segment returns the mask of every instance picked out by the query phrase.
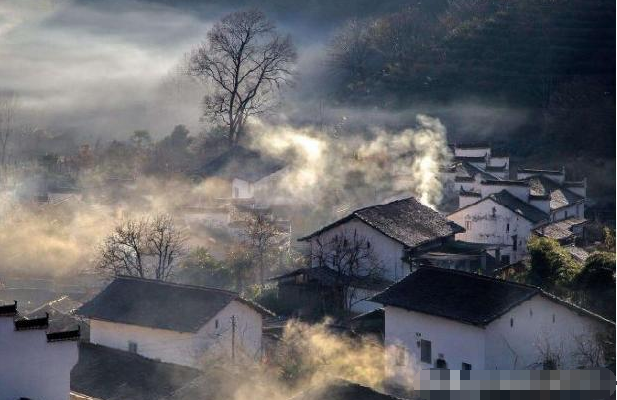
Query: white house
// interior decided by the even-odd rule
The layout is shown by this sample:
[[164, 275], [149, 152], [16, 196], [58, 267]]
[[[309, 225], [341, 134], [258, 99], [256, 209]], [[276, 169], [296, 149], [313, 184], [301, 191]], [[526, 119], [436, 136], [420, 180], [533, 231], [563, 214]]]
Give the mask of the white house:
[[453, 240], [455, 235], [464, 231], [461, 226], [451, 221], [432, 209], [423, 205], [414, 198], [410, 197], [380, 205], [374, 205], [356, 210], [345, 217], [330, 224], [312, 233], [297, 240], [310, 243], [311, 251], [311, 260], [313, 268], [319, 266], [320, 253], [328, 249], [328, 244], [336, 238], [344, 238], [351, 240], [354, 235], [364, 241], [371, 250], [382, 270], [382, 278], [391, 281], [396, 281], [407, 275], [410, 271], [410, 266], [403, 260], [408, 256], [426, 251]]
[[58, 400], [69, 400], [70, 394], [70, 373], [78, 358], [77, 340], [79, 339], [79, 330], [60, 332], [49, 332], [49, 322], [48, 317], [27, 319], [20, 318], [17, 312], [17, 303], [9, 305], [0, 306], [0, 400], [33, 399]]
[[596, 334], [615, 330], [615, 323], [551, 295], [538, 288], [480, 275], [440, 268], [421, 268], [372, 299], [384, 305], [385, 318], [386, 371], [394, 383], [398, 377], [408, 376], [412, 370], [434, 368], [491, 370], [512, 369], [573, 369], [587, 365], [580, 350], [580, 343], [597, 346]]
[[515, 196], [508, 191], [503, 189], [499, 192], [490, 194], [483, 198], [476, 198], [476, 201], [449, 214], [448, 219], [464, 227], [465, 231], [456, 234], [456, 239], [469, 242], [489, 244], [498, 247], [493, 256], [502, 263], [507, 264], [517, 262], [527, 255], [527, 241], [535, 229], [549, 222], [549, 215]]
[[76, 312], [90, 319], [90, 342], [96, 344], [137, 354], [147, 358], [189, 367], [201, 368], [206, 360], [221, 357], [259, 359], [261, 355], [262, 316], [271, 314], [261, 307], [240, 297], [237, 293], [218, 289], [187, 285], [130, 277], [118, 277], [94, 298]]

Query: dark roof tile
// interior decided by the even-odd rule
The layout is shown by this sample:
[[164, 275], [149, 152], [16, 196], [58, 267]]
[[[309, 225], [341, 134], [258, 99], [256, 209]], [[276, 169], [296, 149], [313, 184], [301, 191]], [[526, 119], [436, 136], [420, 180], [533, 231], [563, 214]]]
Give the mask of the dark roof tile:
[[257, 305], [241, 298], [237, 293], [219, 289], [170, 283], [161, 281], [128, 277], [118, 277], [94, 298], [79, 309], [78, 314], [91, 318], [154, 328], [173, 330], [183, 332], [196, 332], [228, 304], [235, 300], [245, 304], [264, 314], [270, 314], [268, 311]]
[[410, 197], [405, 199], [397, 200], [387, 204], [371, 206], [357, 210], [344, 218], [333, 223], [299, 240], [306, 240], [354, 218], [358, 219], [387, 236], [411, 248], [415, 247], [434, 240], [451, 236], [464, 231], [462, 227], [448, 220], [435, 210], [423, 205], [414, 198]]
[[259, 152], [241, 147], [237, 146], [224, 153], [207, 164], [199, 171], [201, 175], [212, 177], [218, 177], [226, 179], [231, 179], [236, 178], [251, 182], [254, 182], [279, 170], [285, 166], [284, 162], [263, 154]]
[[533, 196], [543, 196], [550, 195], [550, 206], [551, 210], [554, 210], [580, 202], [584, 200], [584, 198], [575, 193], [563, 186], [555, 182], [550, 179], [540, 175], [528, 177], [527, 181], [530, 187], [530, 194]]

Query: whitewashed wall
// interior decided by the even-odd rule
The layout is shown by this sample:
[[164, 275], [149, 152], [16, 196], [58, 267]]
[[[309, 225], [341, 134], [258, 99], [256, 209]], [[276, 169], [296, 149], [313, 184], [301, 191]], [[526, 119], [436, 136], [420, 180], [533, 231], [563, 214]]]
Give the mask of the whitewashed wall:
[[[575, 337], [581, 335], [589, 338], [593, 337], [594, 333], [602, 330], [603, 326], [596, 320], [589, 317], [580, 315], [567, 307], [547, 299], [539, 294], [522, 303], [487, 326], [486, 331], [486, 369], [529, 369], [542, 360], [540, 349], [547, 349], [547, 343], [553, 351], [560, 353], [563, 364], [559, 369], [574, 369], [582, 365], [577, 354], [577, 349]], [[513, 326], [509, 325], [512, 318]]]
[[527, 172], [523, 172], [517, 171], [517, 179], [521, 180], [522, 179], [526, 179], [532, 176], [535, 176], [540, 175], [545, 177], [557, 183], [562, 184], [565, 180], [565, 171], [558, 173], [549, 173]]
[[70, 391], [70, 371], [78, 360], [77, 341], [64, 341], [48, 343], [45, 330], [15, 331], [12, 317], [0, 317], [0, 400], [15, 400], [21, 397], [34, 399], [57, 400], [68, 400]]
[[355, 313], [359, 314], [369, 312], [379, 308], [381, 308], [381, 304], [370, 301], [368, 299], [378, 294], [380, 292], [377, 290], [372, 290], [357, 288], [352, 288], [348, 294], [347, 304], [351, 304], [350, 310]]
[[[461, 369], [463, 362], [471, 364], [473, 369], [484, 369], [485, 352], [484, 348], [484, 329], [444, 318], [406, 310], [397, 307], [385, 306], [385, 345], [389, 353], [386, 358], [386, 372], [389, 379], [395, 380], [399, 378], [404, 379], [412, 370], [434, 368], [435, 361], [441, 353], [446, 361], [448, 369]], [[431, 352], [432, 360], [431, 364], [421, 362], [419, 343], [420, 339], [431, 341]], [[397, 365], [395, 352], [402, 348], [406, 350], [406, 360], [404, 365]]]
[[459, 195], [459, 208], [465, 207], [469, 205], [477, 202], [480, 201], [480, 197], [471, 196]]
[[363, 238], [369, 241], [376, 257], [383, 269], [383, 277], [392, 281], [396, 281], [404, 277], [410, 272], [408, 266], [402, 262], [404, 246], [400, 243], [386, 236], [358, 219], [354, 218], [349, 221], [332, 228], [318, 236], [310, 239], [312, 259], [312, 267], [318, 267], [318, 261], [315, 256], [319, 253], [319, 247], [317, 243], [318, 238], [324, 246], [336, 236], [345, 234], [348, 238], [352, 238], [355, 230], [359, 238]]
[[[231, 357], [231, 316], [236, 315], [236, 349], [239, 355], [243, 353], [251, 357], [260, 357], [262, 324], [261, 315], [251, 308], [241, 303], [233, 301], [222, 310], [196, 333], [179, 332], [97, 320], [91, 320], [90, 333], [90, 339], [92, 343], [127, 351], [129, 341], [137, 343], [137, 354], [147, 358], [197, 368], [201, 367], [208, 357], [219, 357], [224, 356]], [[219, 327], [215, 328], [217, 319]]]
[[584, 203], [577, 203], [579, 204], [574, 204], [551, 211], [551, 221], [555, 222], [563, 220], [572, 217], [584, 218], [584, 211], [585, 207]]
[[480, 192], [483, 199], [491, 194], [502, 192], [503, 189], [507, 191], [514, 196], [527, 203], [530, 193], [530, 189], [528, 185], [517, 185], [485, 184], [481, 184], [480, 187]]
[[[464, 209], [456, 211], [448, 216], [450, 220], [465, 228], [465, 232], [456, 234], [456, 240], [490, 244], [499, 244], [508, 246], [501, 249], [501, 255], [510, 255], [510, 262], [515, 262], [523, 258], [527, 253], [527, 241], [535, 225], [503, 206], [488, 198], [483, 201]], [[513, 252], [512, 243], [512, 235], [517, 235], [517, 250]]]
[[249, 182], [235, 177], [232, 181], [231, 189], [232, 191], [231, 196], [232, 198], [245, 199], [253, 198], [253, 185]]
[[490, 158], [491, 151], [491, 147], [477, 148], [462, 148], [454, 147], [454, 155], [461, 157], [483, 157], [487, 154]]
[[507, 156], [499, 157], [491, 156], [489, 160], [489, 165], [492, 166], [496, 166], [500, 167], [504, 165], [506, 165], [506, 170], [510, 169], [509, 168], [509, 166], [510, 158]]

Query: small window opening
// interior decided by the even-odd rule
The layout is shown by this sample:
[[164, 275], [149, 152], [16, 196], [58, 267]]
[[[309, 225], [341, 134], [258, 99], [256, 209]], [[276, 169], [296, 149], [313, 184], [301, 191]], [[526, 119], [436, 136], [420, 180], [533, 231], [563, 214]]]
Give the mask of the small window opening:
[[510, 230], [510, 225], [511, 224], [507, 223], [506, 228], [506, 232], [509, 232]]
[[510, 326], [513, 327], [514, 321], [512, 317], [510, 320]]
[[420, 340], [421, 356], [421, 361], [425, 363], [430, 363], [432, 362], [431, 347], [431, 341], [430, 341], [422, 339]]
[[552, 322], [555, 323], [555, 318], [556, 320], [555, 315], [556, 314], [553, 314], [552, 317]]
[[367, 248], [370, 249], [371, 248], [371, 244], [370, 241], [367, 241]]
[[531, 318], [533, 316], [533, 312], [532, 309], [529, 309], [529, 314]]
[[567, 220], [568, 216], [568, 211], [566, 211], [568, 210], [564, 211], [564, 215]]
[[215, 321], [215, 329], [218, 329], [219, 327], [219, 321], [217, 318]]
[[137, 353], [137, 343], [132, 341], [129, 341], [128, 344], [128, 352], [133, 353]]
[[447, 369], [447, 362], [442, 358], [437, 358], [435, 362], [435, 367], [439, 369]]
[[472, 370], [472, 365], [468, 363], [463, 362], [462, 365], [462, 370]]

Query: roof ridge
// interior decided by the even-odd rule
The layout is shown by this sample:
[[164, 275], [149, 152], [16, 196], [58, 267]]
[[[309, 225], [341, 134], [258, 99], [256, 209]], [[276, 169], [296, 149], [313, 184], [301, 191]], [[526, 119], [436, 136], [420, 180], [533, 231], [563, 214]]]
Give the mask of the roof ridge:
[[190, 289], [195, 289], [205, 291], [210, 291], [219, 292], [237, 297], [241, 297], [239, 293], [224, 289], [214, 287], [197, 285], [185, 284], [174, 282], [165, 281], [154, 279], [137, 277], [125, 275], [118, 275], [113, 279], [119, 279], [140, 281], [162, 285], [171, 286]]
[[466, 271], [435, 267], [421, 266], [417, 270], [426, 269], [433, 270], [437, 269], [441, 272], [451, 273], [466, 276], [468, 276], [480, 279], [507, 284], [513, 286], [520, 287], [537, 290], [542, 290], [540, 287], [528, 284], [512, 281], [480, 274]]

